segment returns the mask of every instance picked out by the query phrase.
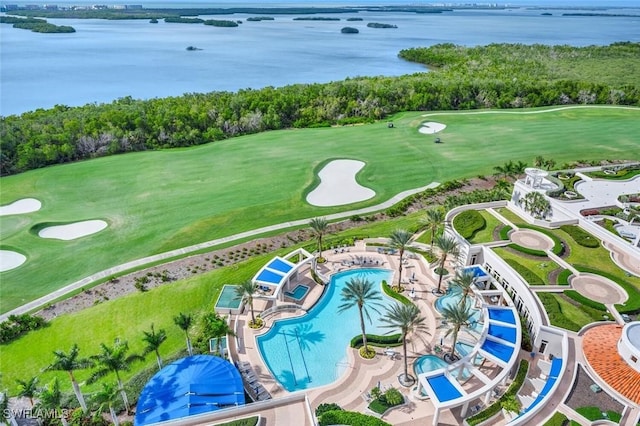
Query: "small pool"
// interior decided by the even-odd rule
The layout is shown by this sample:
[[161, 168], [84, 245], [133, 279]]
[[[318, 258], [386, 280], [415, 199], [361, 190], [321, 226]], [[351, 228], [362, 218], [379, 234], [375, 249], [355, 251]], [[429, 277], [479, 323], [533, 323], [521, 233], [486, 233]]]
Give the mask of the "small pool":
[[[417, 359], [414, 363], [414, 371], [417, 375], [437, 370], [446, 367], [450, 365], [445, 361], [437, 356], [433, 355], [424, 355]], [[471, 376], [471, 373], [465, 368], [462, 373], [461, 379], [465, 380]], [[460, 370], [457, 368], [451, 371], [451, 375], [457, 378]]]
[[285, 292], [285, 296], [286, 296], [297, 301], [299, 301], [303, 299], [306, 295], [309, 289], [309, 287], [305, 285], [300, 284], [298, 285], [297, 285], [293, 291], [289, 292], [289, 291]]
[[239, 314], [241, 311], [241, 299], [237, 297], [236, 292], [237, 285], [224, 285], [221, 292], [215, 305], [215, 312], [222, 314]]
[[[460, 290], [456, 288], [452, 288], [451, 290], [448, 290], [446, 294], [438, 298], [435, 302], [435, 306], [438, 312], [442, 312], [445, 307], [450, 307], [459, 304], [462, 296]], [[478, 332], [482, 332], [481, 313], [479, 309], [471, 309], [472, 314], [471, 321], [469, 328], [474, 331]], [[471, 296], [467, 296], [467, 306], [472, 306], [474, 302], [474, 298]]]
[[489, 274], [484, 270], [484, 268], [480, 265], [471, 265], [473, 266], [464, 267], [463, 272], [472, 272], [474, 277], [479, 281], [484, 281], [490, 278]]
[[434, 355], [424, 355], [417, 359], [414, 363], [414, 370], [416, 374], [420, 374], [433, 371], [438, 369], [447, 367], [449, 364], [442, 359]]

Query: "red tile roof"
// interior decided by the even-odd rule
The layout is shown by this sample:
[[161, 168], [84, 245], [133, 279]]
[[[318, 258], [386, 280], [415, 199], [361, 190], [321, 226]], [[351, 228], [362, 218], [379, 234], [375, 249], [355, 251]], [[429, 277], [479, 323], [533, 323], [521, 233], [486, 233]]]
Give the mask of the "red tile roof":
[[617, 343], [621, 336], [622, 332], [622, 326], [614, 324], [593, 327], [584, 333], [582, 346], [585, 357], [592, 368], [600, 377], [605, 382], [620, 394], [639, 405], [640, 403], [640, 374], [626, 363], [618, 353]]

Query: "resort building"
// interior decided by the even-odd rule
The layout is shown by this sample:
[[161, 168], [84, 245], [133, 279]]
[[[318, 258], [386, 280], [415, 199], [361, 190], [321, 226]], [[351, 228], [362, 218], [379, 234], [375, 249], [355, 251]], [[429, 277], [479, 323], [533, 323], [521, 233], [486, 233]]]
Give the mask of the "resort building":
[[[568, 190], [562, 185], [565, 175], [528, 168], [524, 178], [515, 182], [511, 200], [461, 206], [446, 213], [444, 234], [457, 242], [458, 254], [443, 265], [422, 256], [431, 247], [415, 238], [402, 257], [382, 238], [359, 240], [350, 245], [326, 249], [324, 263], [317, 263], [314, 255], [301, 249], [269, 261], [254, 275], [256, 311], [264, 321], [262, 329], [249, 328], [246, 310], [226, 311], [235, 334], [228, 342], [229, 361], [238, 369], [246, 393], [257, 402], [171, 421], [165, 424], [201, 424], [258, 415], [269, 424], [317, 425], [314, 410], [322, 403], [336, 403], [345, 410], [374, 415], [393, 425], [429, 424], [542, 425], [556, 413], [586, 425], [595, 406], [602, 419], [624, 424], [637, 424], [640, 418], [640, 323], [632, 318], [640, 309], [640, 248], [637, 243], [640, 225], [633, 220], [617, 219], [618, 236], [596, 223], [609, 216], [597, 213], [603, 207], [617, 206], [622, 211], [629, 207], [628, 195], [636, 194], [640, 185], [640, 176], [627, 180], [611, 181], [590, 176], [591, 169], [570, 172], [583, 180]], [[402, 345], [372, 346], [376, 351], [374, 359], [363, 359], [356, 348], [361, 333], [358, 309], [346, 307], [341, 291], [353, 279], [373, 280], [380, 300], [366, 324], [367, 334], [382, 336], [398, 331], [379, 319], [397, 301], [384, 294], [393, 285], [401, 288], [405, 301], [417, 305], [429, 331], [422, 336], [410, 336], [405, 353]], [[455, 217], [471, 214], [481, 216], [487, 230], [483, 237], [462, 237]], [[372, 408], [376, 395], [392, 388], [399, 390], [405, 403], [381, 413]], [[444, 312], [462, 303], [471, 313], [458, 332], [452, 333]], [[585, 311], [589, 318], [576, 323], [554, 311], [556, 305]], [[463, 293], [455, 281], [466, 274], [474, 277], [469, 293]], [[530, 193], [539, 193], [543, 209], [532, 209]], [[401, 382], [408, 364], [413, 383]]]

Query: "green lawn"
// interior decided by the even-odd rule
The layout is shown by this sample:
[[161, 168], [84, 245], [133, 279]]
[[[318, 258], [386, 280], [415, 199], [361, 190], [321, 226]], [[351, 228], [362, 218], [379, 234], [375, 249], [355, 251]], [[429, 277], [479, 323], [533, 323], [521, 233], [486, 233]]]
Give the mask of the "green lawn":
[[[61, 388], [71, 391], [67, 373], [41, 372], [54, 358], [52, 352], [59, 349], [68, 352], [73, 344], [78, 344], [82, 358], [98, 353], [100, 343], [113, 344], [115, 338], [129, 341], [131, 352], [141, 353], [144, 347], [142, 340], [143, 331], [148, 331], [153, 322], [156, 330], [166, 329], [167, 339], [159, 349], [163, 357], [171, 356], [186, 347], [184, 332], [173, 323], [173, 317], [182, 312], [194, 315], [204, 311], [212, 311], [224, 283], [237, 283], [250, 278], [275, 254], [284, 254], [284, 249], [270, 254], [259, 256], [235, 266], [223, 268], [155, 288], [143, 293], [138, 292], [88, 308], [79, 312], [58, 317], [50, 322], [50, 326], [30, 333], [11, 343], [2, 347], [2, 386], [15, 392], [15, 379], [25, 379], [38, 375], [41, 383], [46, 383], [56, 376], [60, 379]], [[144, 363], [134, 364], [131, 372], [123, 374], [123, 379], [127, 380], [142, 369], [156, 364], [154, 354], [148, 354]], [[75, 374], [79, 382], [86, 380], [90, 371], [79, 371]], [[90, 392], [99, 389], [99, 384], [83, 387], [83, 391]], [[114, 380], [111, 376], [102, 380]]]
[[[13, 248], [27, 255], [28, 261], [21, 267], [1, 274], [0, 311], [4, 312], [98, 271], [138, 258], [272, 224], [313, 217], [378, 203], [401, 191], [439, 181], [490, 174], [495, 166], [510, 160], [530, 162], [541, 152], [559, 163], [583, 159], [622, 158], [640, 158], [640, 148], [633, 136], [640, 133], [640, 109], [621, 109], [594, 107], [533, 114], [520, 111], [437, 113], [424, 117], [418, 112], [401, 113], [393, 117], [395, 128], [387, 128], [386, 121], [369, 125], [267, 132], [187, 149], [135, 153], [40, 169], [2, 179], [1, 206], [26, 197], [35, 197], [43, 203], [42, 210], [26, 215], [2, 217], [0, 221], [1, 248]], [[316, 174], [325, 163], [338, 157], [362, 160], [367, 164], [358, 176], [358, 182], [377, 191], [376, 197], [366, 202], [339, 208], [315, 208], [305, 203], [305, 196], [317, 182]], [[72, 241], [43, 240], [30, 230], [35, 226], [47, 222], [63, 223], [98, 218], [108, 221], [110, 227], [97, 234]], [[447, 127], [439, 136], [444, 143], [434, 145], [432, 136], [420, 134], [417, 130], [421, 123], [429, 120], [443, 122]]]
[[560, 268], [560, 266], [548, 257], [536, 256], [535, 258], [511, 251], [505, 248], [499, 247], [494, 249], [494, 252], [504, 259], [512, 259], [528, 269], [542, 280], [542, 283], [549, 284], [548, 274], [553, 271]]
[[496, 217], [489, 213], [485, 210], [480, 210], [479, 212], [486, 221], [486, 225], [484, 229], [477, 231], [469, 241], [473, 244], [485, 243], [492, 242], [496, 240], [493, 236], [493, 231], [499, 226], [503, 224]]

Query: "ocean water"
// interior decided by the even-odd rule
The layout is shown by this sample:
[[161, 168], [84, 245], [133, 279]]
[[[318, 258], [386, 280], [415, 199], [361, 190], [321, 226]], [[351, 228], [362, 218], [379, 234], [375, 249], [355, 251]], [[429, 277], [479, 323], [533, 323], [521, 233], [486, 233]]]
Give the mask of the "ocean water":
[[[458, 10], [441, 14], [430, 14], [365, 12], [337, 15], [341, 21], [294, 21], [295, 15], [275, 15], [275, 21], [245, 22], [252, 14], [218, 15], [214, 18], [244, 21], [237, 28], [220, 28], [195, 24], [151, 24], [146, 20], [108, 21], [104, 20], [50, 19], [51, 23], [73, 26], [77, 32], [72, 34], [39, 34], [13, 28], [6, 24], [0, 25], [0, 116], [60, 105], [76, 106], [91, 103], [103, 103], [127, 96], [142, 99], [180, 95], [193, 92], [232, 91], [248, 88], [277, 87], [291, 84], [335, 81], [358, 76], [394, 76], [427, 71], [420, 65], [406, 62], [396, 56], [401, 49], [447, 42], [471, 46], [498, 42], [585, 45], [640, 40], [640, 3], [621, 1], [614, 3], [622, 9], [609, 9], [609, 13], [634, 13], [639, 17], [561, 17], [562, 9], [548, 9], [554, 16], [542, 16], [542, 9], [516, 6], [503, 10]], [[397, 29], [375, 29], [366, 27], [367, 22], [379, 22], [398, 25]], [[360, 34], [341, 34], [340, 29], [345, 26], [358, 27]], [[142, 2], [147, 7], [176, 5], [176, 3]], [[220, 7], [256, 5], [221, 2]], [[363, 17], [362, 22], [345, 22], [349, 16]], [[180, 6], [213, 6], [195, 1]], [[186, 46], [195, 46], [203, 50], [187, 51]], [[262, 6], [276, 6], [284, 4], [269, 2]], [[345, 2], [330, 2], [324, 5], [334, 6]], [[581, 2], [565, 1], [574, 7]], [[370, 3], [392, 4], [378, 0]]]

